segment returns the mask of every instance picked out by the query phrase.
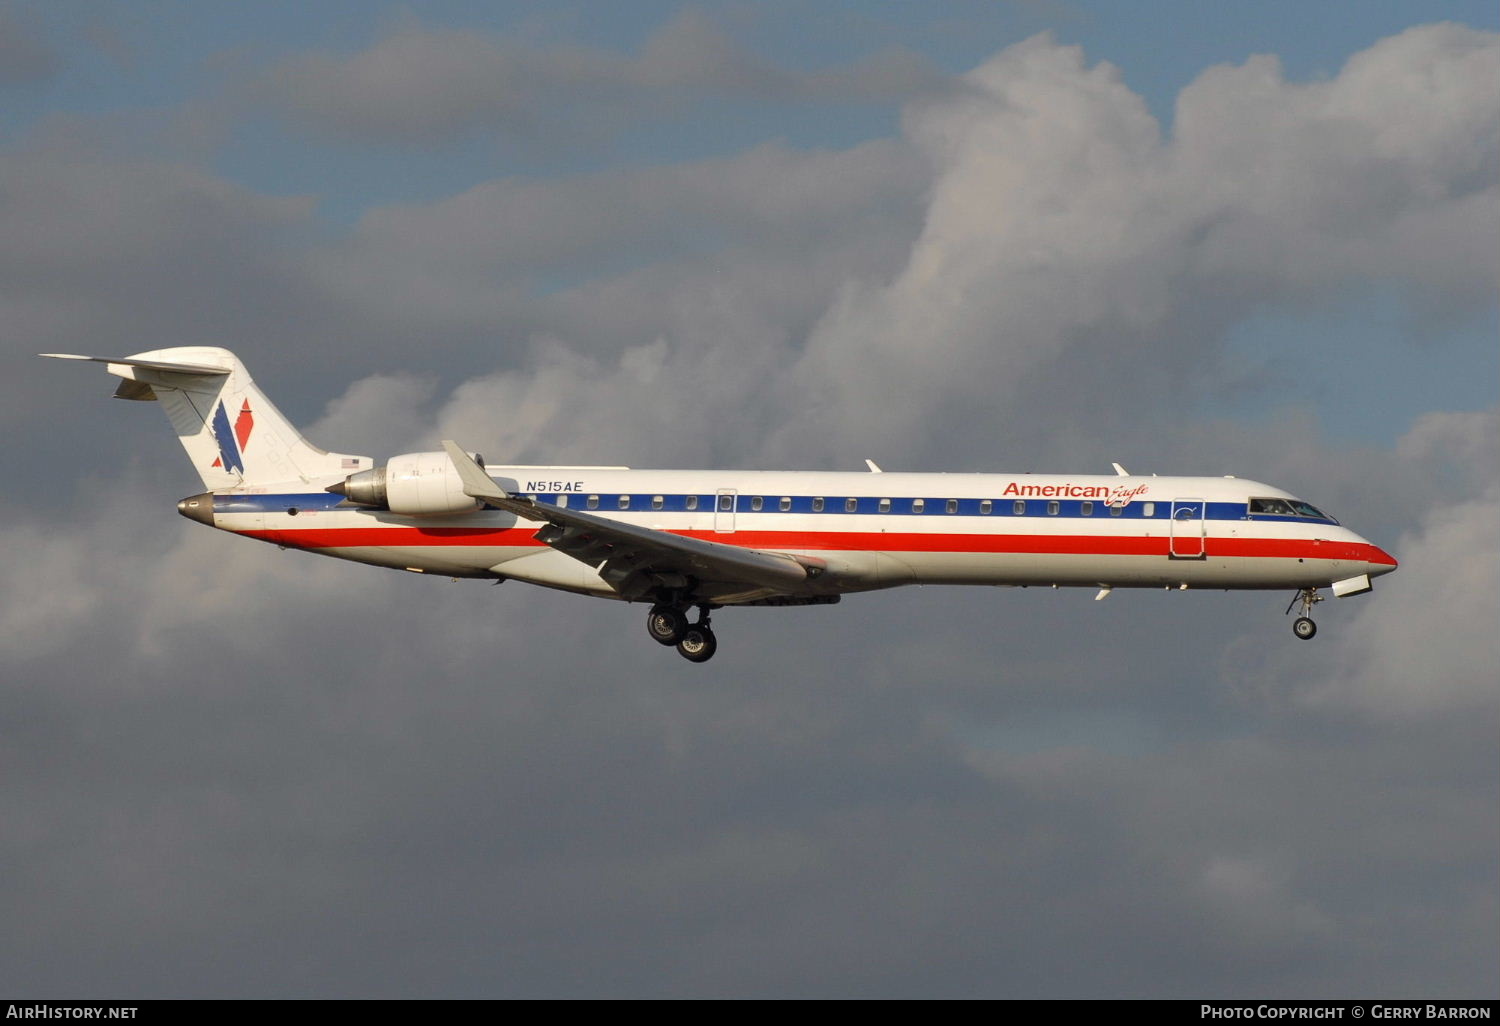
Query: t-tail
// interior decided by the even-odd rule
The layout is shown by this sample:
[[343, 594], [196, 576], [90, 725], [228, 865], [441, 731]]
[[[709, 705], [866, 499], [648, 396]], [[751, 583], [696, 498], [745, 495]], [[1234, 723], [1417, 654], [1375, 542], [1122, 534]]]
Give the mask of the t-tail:
[[260, 485], [299, 482], [320, 487], [330, 481], [373, 466], [371, 458], [329, 453], [309, 443], [256, 386], [240, 360], [226, 349], [211, 347], [175, 347], [115, 359], [65, 354], [41, 354], [57, 358], [105, 363], [109, 372], [123, 379], [115, 393], [116, 398], [160, 403], [208, 492]]

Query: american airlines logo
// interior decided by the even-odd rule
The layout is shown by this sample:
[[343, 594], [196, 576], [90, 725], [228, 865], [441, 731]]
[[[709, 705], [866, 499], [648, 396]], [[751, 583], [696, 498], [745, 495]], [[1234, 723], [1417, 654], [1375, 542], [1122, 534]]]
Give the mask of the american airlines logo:
[[1105, 499], [1109, 505], [1126, 505], [1133, 499], [1149, 491], [1149, 484], [1140, 484], [1132, 487], [1099, 485], [1079, 485], [1070, 483], [1050, 485], [1019, 484], [1011, 481], [1005, 488], [1003, 496], [1052, 498], [1056, 497]]
[[254, 425], [253, 414], [246, 399], [231, 429], [225, 405], [221, 402], [214, 413], [212, 427], [219, 449], [220, 455], [211, 466], [229, 471], [243, 473], [243, 450], [248, 441]]

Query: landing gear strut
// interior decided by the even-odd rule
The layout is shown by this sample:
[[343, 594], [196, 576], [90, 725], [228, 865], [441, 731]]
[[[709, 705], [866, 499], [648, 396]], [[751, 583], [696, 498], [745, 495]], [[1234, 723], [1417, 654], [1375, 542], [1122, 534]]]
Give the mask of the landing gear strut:
[[1316, 587], [1308, 587], [1299, 590], [1287, 607], [1286, 614], [1290, 613], [1294, 607], [1301, 603], [1300, 615], [1294, 620], [1293, 627], [1294, 634], [1300, 639], [1309, 640], [1315, 636], [1317, 628], [1310, 616], [1313, 605], [1324, 600], [1324, 596], [1318, 595]]
[[699, 605], [699, 619], [695, 622], [689, 623], [684, 607], [661, 602], [653, 606], [647, 617], [647, 630], [651, 637], [662, 645], [675, 646], [680, 655], [692, 662], [705, 662], [715, 654], [717, 647], [717, 640], [710, 626], [710, 606], [706, 604]]

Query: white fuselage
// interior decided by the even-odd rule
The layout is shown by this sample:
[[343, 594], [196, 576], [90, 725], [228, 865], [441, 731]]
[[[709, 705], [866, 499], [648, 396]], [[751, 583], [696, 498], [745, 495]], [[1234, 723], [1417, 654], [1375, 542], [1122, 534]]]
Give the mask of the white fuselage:
[[[508, 492], [643, 527], [734, 546], [792, 554], [818, 571], [789, 593], [744, 585], [702, 597], [726, 603], [822, 598], [907, 584], [1041, 585], [1250, 589], [1308, 588], [1396, 569], [1394, 558], [1327, 516], [1256, 514], [1249, 504], [1255, 498], [1297, 501], [1283, 490], [1236, 478], [971, 474], [689, 471], [545, 467], [490, 467], [487, 472]], [[620, 597], [593, 567], [536, 540], [537, 524], [497, 510], [416, 517], [352, 507], [335, 494], [267, 486], [215, 493], [213, 526], [277, 544], [377, 565], [454, 576], [510, 578], [586, 594]]]

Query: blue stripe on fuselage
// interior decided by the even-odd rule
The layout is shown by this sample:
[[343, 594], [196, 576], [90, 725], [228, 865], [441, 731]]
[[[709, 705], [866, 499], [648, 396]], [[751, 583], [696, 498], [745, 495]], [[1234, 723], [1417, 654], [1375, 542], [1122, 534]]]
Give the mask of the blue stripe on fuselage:
[[292, 508], [301, 511], [325, 511], [337, 509], [354, 510], [362, 508], [350, 503], [343, 497], [335, 494], [319, 491], [320, 492], [267, 494], [215, 493], [214, 498], [214, 513], [285, 513]]
[[[790, 510], [779, 509], [782, 496], [763, 496], [762, 510], [751, 509], [752, 495], [738, 494], [735, 515], [749, 517], [786, 513], [820, 516], [833, 514], [932, 518], [979, 517], [986, 519], [1047, 518], [1168, 520], [1171, 516], [1172, 500], [1135, 500], [1115, 514], [1101, 500], [1025, 499], [1023, 513], [1015, 513], [1014, 499], [958, 499], [956, 513], [947, 512], [947, 498], [925, 498], [925, 509], [915, 514], [911, 509], [912, 497], [891, 497], [891, 511], [879, 512], [880, 497], [856, 496], [857, 510], [851, 514], [844, 509], [847, 496], [825, 496], [822, 512], [813, 511], [813, 496], [792, 496]], [[661, 507], [652, 506], [657, 493], [629, 493], [629, 507], [620, 509], [621, 493], [599, 493], [597, 506], [590, 508], [585, 495], [578, 493], [525, 493], [551, 505], [565, 494], [570, 509], [606, 515], [614, 513], [689, 512], [708, 514], [715, 512], [716, 494], [697, 494], [697, 509], [688, 510], [686, 494], [661, 495]], [[338, 495], [321, 491], [304, 493], [251, 494], [216, 493], [213, 506], [216, 513], [284, 513], [293, 508], [301, 511], [364, 510]], [[1337, 520], [1283, 515], [1247, 514], [1247, 502], [1208, 502], [1206, 520], [1337, 524]], [[981, 512], [981, 502], [990, 501], [990, 513]], [[1049, 504], [1056, 502], [1058, 513], [1048, 513]], [[1092, 509], [1087, 515], [1082, 510], [1086, 502]], [[1149, 517], [1144, 510], [1149, 503], [1153, 508]]]

